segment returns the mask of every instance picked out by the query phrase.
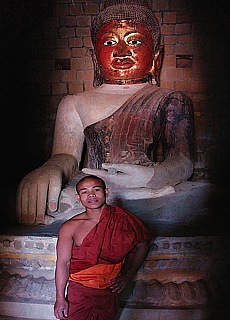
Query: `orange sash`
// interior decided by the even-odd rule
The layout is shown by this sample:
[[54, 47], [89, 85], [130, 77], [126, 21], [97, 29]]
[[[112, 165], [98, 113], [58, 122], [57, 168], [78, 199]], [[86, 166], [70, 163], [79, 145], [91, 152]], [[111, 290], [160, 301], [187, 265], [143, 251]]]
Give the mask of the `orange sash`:
[[113, 264], [98, 264], [91, 267], [69, 275], [69, 280], [79, 283], [80, 283], [85, 286], [88, 287], [100, 289], [104, 289], [109, 287], [112, 285], [108, 281], [113, 279], [117, 277], [120, 273], [120, 272], [123, 262], [119, 262], [121, 263]]

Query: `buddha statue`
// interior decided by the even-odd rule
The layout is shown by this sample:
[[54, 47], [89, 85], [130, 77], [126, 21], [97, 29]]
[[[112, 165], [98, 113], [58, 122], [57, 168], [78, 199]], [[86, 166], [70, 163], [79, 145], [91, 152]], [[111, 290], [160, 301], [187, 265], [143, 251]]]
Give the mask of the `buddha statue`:
[[[28, 174], [21, 182], [18, 188], [18, 195], [17, 206], [19, 222], [27, 224], [44, 224], [47, 212], [55, 212], [58, 208], [59, 197], [62, 189], [71, 179], [80, 173], [96, 175], [104, 179], [109, 186], [118, 190], [131, 192], [137, 199], [139, 193], [145, 191], [153, 194], [165, 189], [174, 190], [175, 185], [190, 178], [193, 172], [194, 159], [193, 148], [194, 139], [193, 124], [193, 108], [191, 99], [185, 94], [160, 87], [160, 73], [162, 64], [164, 47], [160, 44], [160, 29], [158, 21], [148, 5], [148, 1], [134, 0], [109, 0], [105, 2], [105, 7], [92, 22], [91, 33], [93, 48], [91, 52], [94, 65], [94, 89], [77, 94], [65, 96], [60, 103], [57, 113], [52, 154], [49, 160], [40, 167]], [[87, 146], [87, 166], [81, 170], [80, 165], [83, 155], [83, 148], [85, 142]]]

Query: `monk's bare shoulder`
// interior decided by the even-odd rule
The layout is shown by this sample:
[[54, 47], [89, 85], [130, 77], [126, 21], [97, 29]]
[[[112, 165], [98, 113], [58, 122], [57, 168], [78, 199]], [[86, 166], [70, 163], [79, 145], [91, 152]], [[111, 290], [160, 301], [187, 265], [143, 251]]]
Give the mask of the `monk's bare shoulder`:
[[65, 222], [63, 223], [62, 227], [68, 228], [69, 227], [74, 226], [80, 222], [84, 220], [87, 220], [86, 213], [87, 212], [83, 212], [81, 213], [76, 215], [71, 218]]
[[59, 233], [64, 233], [68, 232], [73, 235], [74, 234], [76, 230], [82, 222], [82, 221], [86, 220], [85, 212], [82, 213], [77, 215], [76, 215], [62, 224], [62, 227], [61, 225]]
[[85, 211], [72, 217], [69, 221], [72, 221], [74, 224], [74, 222], [78, 222], [82, 220], [87, 220], [88, 219], [86, 215], [86, 212]]

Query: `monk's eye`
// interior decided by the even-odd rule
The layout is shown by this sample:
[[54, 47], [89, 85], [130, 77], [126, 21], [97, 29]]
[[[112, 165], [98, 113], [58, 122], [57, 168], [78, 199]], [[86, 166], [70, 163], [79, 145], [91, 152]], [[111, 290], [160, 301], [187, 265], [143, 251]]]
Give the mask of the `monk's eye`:
[[104, 45], [107, 46], [112, 46], [116, 44], [116, 41], [114, 40], [108, 40], [104, 42]]
[[133, 45], [140, 45], [143, 43], [139, 40], [135, 39], [130, 39], [132, 40], [128, 40], [128, 44]]
[[103, 190], [100, 188], [96, 188], [94, 189], [96, 192], [101, 191]]

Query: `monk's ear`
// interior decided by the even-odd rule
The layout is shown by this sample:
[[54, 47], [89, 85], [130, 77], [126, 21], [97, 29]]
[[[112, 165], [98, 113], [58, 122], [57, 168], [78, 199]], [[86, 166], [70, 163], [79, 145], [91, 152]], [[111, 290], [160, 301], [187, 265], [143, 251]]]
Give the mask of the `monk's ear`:
[[78, 193], [76, 193], [76, 197], [79, 202], [80, 202], [80, 197]]
[[109, 193], [108, 187], [107, 189], [106, 187], [105, 192], [106, 197], [108, 197]]
[[162, 45], [158, 47], [154, 56], [153, 65], [151, 72], [153, 76], [154, 80], [155, 79], [157, 87], [158, 86], [160, 86], [160, 74], [163, 62], [164, 54], [164, 46]]

